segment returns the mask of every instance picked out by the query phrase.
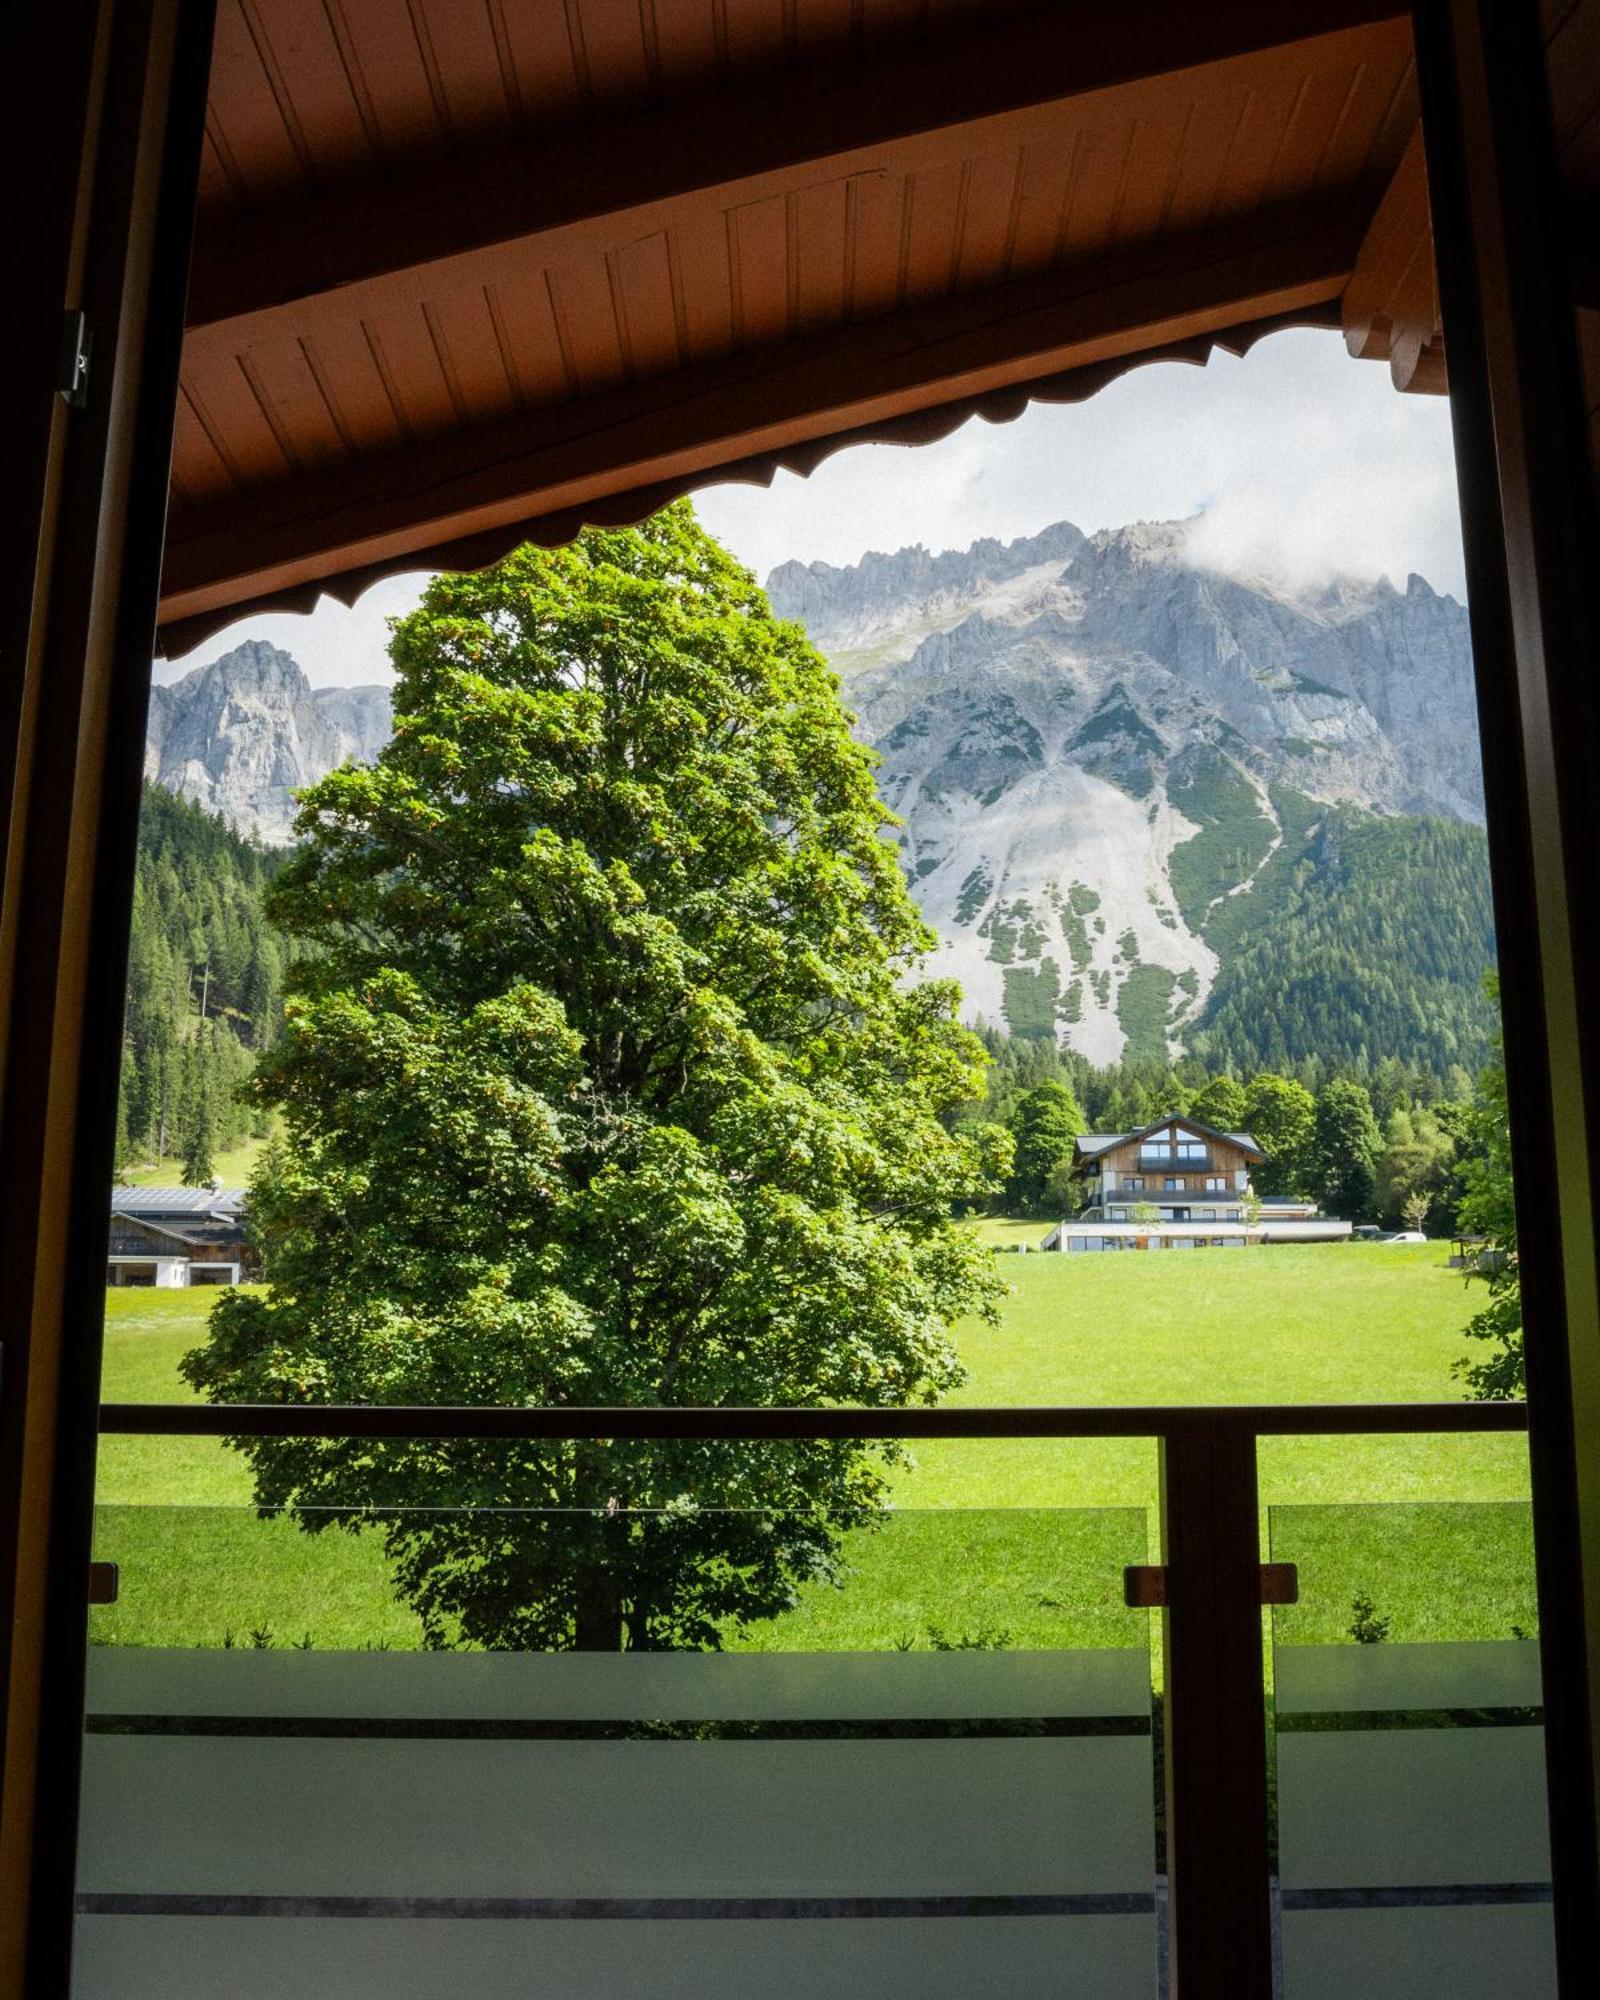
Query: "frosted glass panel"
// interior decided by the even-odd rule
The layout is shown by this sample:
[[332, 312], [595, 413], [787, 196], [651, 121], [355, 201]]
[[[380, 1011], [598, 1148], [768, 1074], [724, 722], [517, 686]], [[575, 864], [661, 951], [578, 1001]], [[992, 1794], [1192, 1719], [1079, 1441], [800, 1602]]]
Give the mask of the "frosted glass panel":
[[1273, 1666], [1283, 1993], [1286, 2000], [1320, 2000], [1357, 1991], [1382, 2000], [1536, 2000], [1555, 1993], [1541, 1696], [1528, 1511], [1521, 1503], [1278, 1508], [1271, 1513], [1272, 1556], [1300, 1567], [1300, 1604], [1273, 1612]]
[[[211, 1510], [105, 1510], [98, 1553], [124, 1562], [122, 1602], [96, 1617], [83, 1799], [76, 1995], [83, 2000], [181, 1994], [435, 1996], [797, 1995], [1085, 1992], [1111, 2000], [1157, 1991], [1154, 1794], [1147, 1615], [1120, 1606], [1121, 1567], [1144, 1557], [1143, 1510], [899, 1517], [872, 1544], [895, 1559], [863, 1557], [838, 1587], [718, 1653], [531, 1654], [423, 1651], [385, 1636], [340, 1646], [304, 1645], [303, 1619], [351, 1634], [389, 1609], [349, 1567], [350, 1540]], [[188, 1628], [211, 1643], [138, 1644]], [[859, 1641], [845, 1650], [826, 1643], [836, 1627]]]

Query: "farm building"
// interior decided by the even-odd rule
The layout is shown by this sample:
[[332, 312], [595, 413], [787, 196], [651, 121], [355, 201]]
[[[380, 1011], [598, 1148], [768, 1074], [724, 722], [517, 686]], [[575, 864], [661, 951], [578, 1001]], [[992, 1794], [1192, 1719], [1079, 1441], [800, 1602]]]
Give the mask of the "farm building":
[[180, 1188], [121, 1188], [113, 1189], [107, 1267], [108, 1285], [180, 1288], [201, 1284], [229, 1285], [240, 1282], [246, 1258], [246, 1235], [243, 1217], [244, 1192], [240, 1190]]

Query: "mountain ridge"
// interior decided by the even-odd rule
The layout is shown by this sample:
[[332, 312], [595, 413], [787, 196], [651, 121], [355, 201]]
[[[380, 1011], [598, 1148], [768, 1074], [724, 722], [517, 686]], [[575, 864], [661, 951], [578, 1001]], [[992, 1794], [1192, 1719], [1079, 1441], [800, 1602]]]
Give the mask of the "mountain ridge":
[[292, 793], [351, 757], [366, 762], [377, 755], [393, 730], [390, 688], [380, 684], [314, 688], [293, 656], [263, 640], [250, 639], [167, 685], [152, 688], [146, 743], [145, 776], [166, 790], [215, 812], [241, 833], [278, 846], [290, 840], [295, 809]]
[[[1025, 1035], [1050, 1033], [1094, 1062], [1171, 1056], [1204, 1036], [1226, 953], [1243, 950], [1234, 921], [1316, 846], [1318, 812], [1480, 828], [1484, 816], [1466, 611], [1415, 575], [1404, 588], [1339, 577], [1306, 592], [1227, 574], [1189, 560], [1189, 523], [1157, 521], [1085, 535], [1067, 522], [1015, 541], [932, 555], [916, 547], [849, 566], [785, 564], [767, 580], [775, 612], [798, 618], [841, 676], [860, 736], [880, 753], [879, 788], [902, 821], [901, 848], [913, 889], [940, 941], [931, 969], [959, 979], [975, 1016]], [[1450, 1033], [1440, 1059], [1471, 1055], [1472, 1034]], [[1479, 967], [1463, 965], [1463, 986], [1475, 987]]]

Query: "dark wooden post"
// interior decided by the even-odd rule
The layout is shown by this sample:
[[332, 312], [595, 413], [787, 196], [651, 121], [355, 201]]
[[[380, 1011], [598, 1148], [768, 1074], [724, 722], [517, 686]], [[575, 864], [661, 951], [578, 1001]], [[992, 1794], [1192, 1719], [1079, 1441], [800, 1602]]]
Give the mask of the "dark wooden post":
[[[5, 1289], [0, 1420], [0, 1996], [66, 1995], [106, 1233], [144, 719], [155, 625], [187, 269], [209, 64], [213, 0], [86, 0], [86, 4], [12, 9], [7, 45], [15, 87], [1, 146], [9, 190], [39, 204], [7, 307], [19, 366], [2, 384], [8, 430], [27, 446], [7, 476], [24, 518], [0, 590], [4, 680], [3, 914], [0, 918], [0, 1281]], [[82, 313], [93, 342], [86, 378], [69, 401], [58, 368], [67, 313]], [[9, 32], [20, 25], [37, 30], [20, 49]]]
[[1164, 1613], [1166, 1801], [1171, 1969], [1174, 1993], [1186, 2000], [1225, 1994], [1232, 2000], [1271, 2000], [1273, 1988], [1259, 1527], [1255, 1439], [1248, 1427], [1222, 1419], [1169, 1434], [1162, 1443], [1161, 1502], [1167, 1605]]
[[1596, 904], [1596, 814], [1600, 804], [1600, 540], [1573, 310], [1571, 218], [1557, 161], [1536, 0], [1419, 0], [1413, 14], [1479, 691], [1513, 1131], [1529, 1394], [1529, 1428], [1546, 1696], [1558, 1963], [1563, 1994], [1600, 1992], [1600, 1890], [1596, 1838], [1600, 1791], [1600, 1280], [1596, 1201], [1600, 1194], [1600, 911]]

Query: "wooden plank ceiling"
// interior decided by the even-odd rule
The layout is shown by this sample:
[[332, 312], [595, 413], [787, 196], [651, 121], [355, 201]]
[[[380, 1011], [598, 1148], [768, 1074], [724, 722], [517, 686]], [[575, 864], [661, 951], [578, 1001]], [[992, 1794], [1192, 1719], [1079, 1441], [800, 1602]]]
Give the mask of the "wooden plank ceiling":
[[323, 588], [347, 598], [386, 569], [489, 560], [526, 532], [559, 539], [585, 519], [623, 518], [710, 477], [765, 477], [860, 435], [937, 435], [975, 408], [1010, 415], [1032, 395], [1080, 396], [1139, 358], [1242, 344], [1274, 324], [1345, 319], [1354, 350], [1385, 355], [1412, 386], [1438, 386], [1436, 325], [1396, 364], [1398, 298], [1432, 297], [1407, 13], [1395, 0], [1126, 0], [1118, 7], [1009, 0], [221, 0], [174, 464], [162, 625], [174, 651], [264, 600], [305, 605]]

